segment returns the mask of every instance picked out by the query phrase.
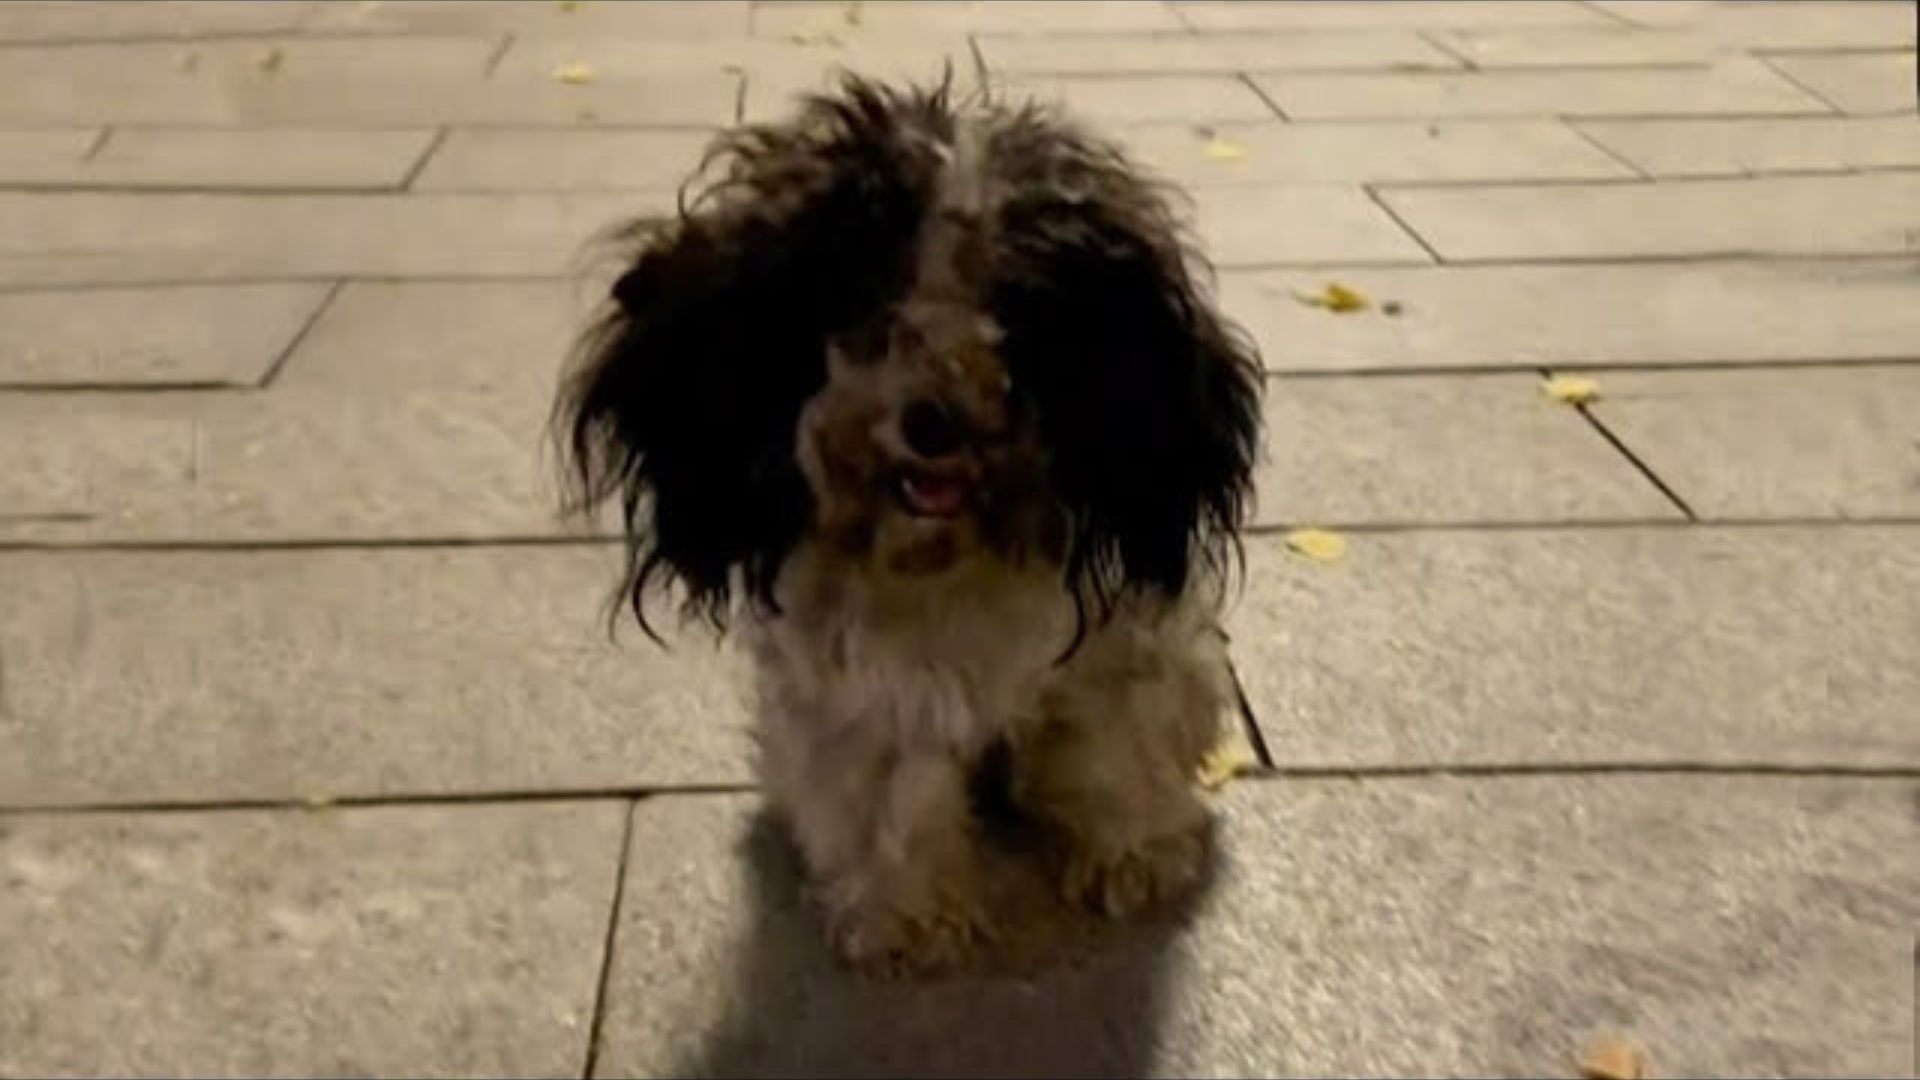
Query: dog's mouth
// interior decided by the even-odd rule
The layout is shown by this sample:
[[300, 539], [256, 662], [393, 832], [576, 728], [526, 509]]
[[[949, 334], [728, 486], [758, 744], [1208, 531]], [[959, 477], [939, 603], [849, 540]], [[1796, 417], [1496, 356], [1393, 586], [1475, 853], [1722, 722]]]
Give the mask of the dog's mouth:
[[904, 468], [897, 475], [894, 486], [897, 498], [908, 513], [916, 517], [942, 519], [957, 517], [973, 503], [976, 486], [964, 476], [937, 474], [924, 469]]

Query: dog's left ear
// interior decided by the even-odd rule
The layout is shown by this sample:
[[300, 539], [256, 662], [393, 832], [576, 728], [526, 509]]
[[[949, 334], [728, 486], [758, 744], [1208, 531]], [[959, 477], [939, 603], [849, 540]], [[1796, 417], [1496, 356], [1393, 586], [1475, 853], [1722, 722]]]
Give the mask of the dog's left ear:
[[1143, 588], [1178, 596], [1197, 564], [1222, 563], [1233, 553], [1251, 501], [1252, 472], [1260, 438], [1262, 369], [1251, 341], [1218, 312], [1196, 276], [1205, 265], [1184, 243], [1182, 228], [1159, 189], [1110, 148], [1049, 125], [1026, 122], [1008, 133], [1010, 152], [1032, 162], [1000, 211], [1000, 259], [991, 306], [1006, 332], [1004, 348], [1015, 385], [1034, 406], [1049, 447], [1051, 480], [1072, 521], [1068, 582], [1080, 600], [1104, 612], [1121, 592]]

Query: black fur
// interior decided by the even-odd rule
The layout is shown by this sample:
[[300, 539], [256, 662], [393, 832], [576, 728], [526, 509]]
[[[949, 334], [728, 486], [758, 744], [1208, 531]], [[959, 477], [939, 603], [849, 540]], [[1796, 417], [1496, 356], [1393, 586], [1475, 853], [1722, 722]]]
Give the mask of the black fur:
[[[644, 628], [644, 593], [657, 580], [682, 584], [688, 610], [723, 626], [738, 588], [768, 608], [779, 566], [810, 524], [811, 498], [794, 459], [795, 426], [801, 407], [824, 384], [826, 342], [872, 320], [910, 287], [918, 237], [956, 121], [946, 88], [898, 92], [850, 78], [836, 97], [813, 99], [794, 124], [748, 128], [723, 139], [710, 157], [721, 177], [672, 220], [635, 226], [638, 255], [614, 287], [612, 309], [588, 335], [554, 414], [583, 507], [620, 496], [630, 548], [626, 592]], [[1106, 147], [1038, 109], [991, 109], [990, 161], [1003, 196], [985, 229], [990, 280], [985, 306], [1006, 332], [1002, 348], [1017, 399], [1033, 412], [1050, 455], [1048, 479], [1071, 527], [1062, 581], [1081, 605], [1104, 613], [1131, 587], [1181, 593], [1195, 559], [1223, 561], [1245, 516], [1259, 428], [1259, 366], [1251, 346], [1216, 314], [1193, 280], [1180, 230], [1161, 193]]]

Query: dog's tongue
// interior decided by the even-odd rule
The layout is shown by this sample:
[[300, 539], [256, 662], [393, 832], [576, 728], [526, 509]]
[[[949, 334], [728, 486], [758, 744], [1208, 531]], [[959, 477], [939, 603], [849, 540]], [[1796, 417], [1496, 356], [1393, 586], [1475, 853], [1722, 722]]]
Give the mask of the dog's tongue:
[[928, 477], [917, 477], [906, 480], [905, 490], [916, 511], [931, 516], [951, 516], [960, 512], [964, 505], [967, 492], [965, 484], [955, 481]]

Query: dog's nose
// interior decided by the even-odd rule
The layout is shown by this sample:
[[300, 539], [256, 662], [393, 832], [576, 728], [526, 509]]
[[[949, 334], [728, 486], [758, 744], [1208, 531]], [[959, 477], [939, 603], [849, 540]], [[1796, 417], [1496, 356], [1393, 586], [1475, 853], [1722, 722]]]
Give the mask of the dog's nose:
[[901, 416], [901, 433], [908, 448], [917, 455], [930, 459], [944, 457], [960, 449], [966, 435], [961, 419], [950, 406], [934, 399], [921, 399], [910, 404]]

